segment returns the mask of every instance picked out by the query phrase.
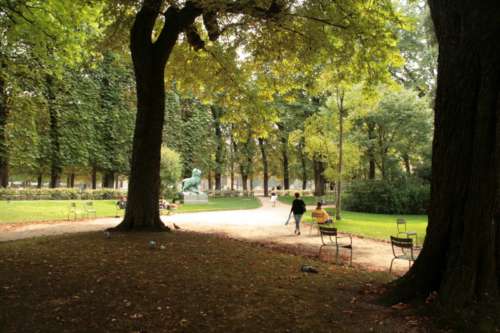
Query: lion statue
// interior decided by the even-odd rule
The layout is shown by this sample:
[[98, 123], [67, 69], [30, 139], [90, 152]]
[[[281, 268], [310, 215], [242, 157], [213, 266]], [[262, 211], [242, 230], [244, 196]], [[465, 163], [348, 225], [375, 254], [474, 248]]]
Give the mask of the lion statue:
[[197, 188], [201, 181], [201, 170], [195, 168], [192, 172], [192, 176], [193, 177], [184, 179], [180, 184], [182, 184], [182, 192], [189, 192], [195, 194], [203, 194], [202, 192], [197, 189], [199, 188]]

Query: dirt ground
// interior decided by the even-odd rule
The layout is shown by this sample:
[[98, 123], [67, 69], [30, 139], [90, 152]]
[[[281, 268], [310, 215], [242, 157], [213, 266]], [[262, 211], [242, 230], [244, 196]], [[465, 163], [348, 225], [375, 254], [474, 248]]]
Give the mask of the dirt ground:
[[[231, 238], [272, 248], [316, 259], [321, 245], [321, 238], [316, 228], [305, 223], [301, 224], [301, 236], [294, 234], [295, 224], [293, 217], [287, 227], [285, 223], [290, 212], [290, 206], [277, 202], [276, 207], [272, 207], [268, 198], [260, 197], [262, 206], [258, 209], [230, 211], [220, 211], [180, 214], [173, 216], [161, 216], [164, 223], [171, 227], [175, 224], [183, 230]], [[71, 221], [61, 221], [7, 224], [0, 225], [0, 242], [4, 242], [62, 234], [103, 230], [117, 225], [121, 220], [117, 218], [100, 218]], [[353, 235], [353, 252], [352, 265], [357, 268], [388, 274], [391, 261], [393, 257], [392, 249], [389, 243], [384, 241], [368, 239]], [[393, 275], [403, 275], [408, 269], [408, 262], [400, 260], [395, 260], [393, 270]], [[335, 249], [328, 248], [322, 251], [321, 260], [335, 261]], [[346, 249], [340, 249], [340, 264], [349, 265], [350, 251]], [[308, 210], [313, 210], [314, 206], [307, 206]]]

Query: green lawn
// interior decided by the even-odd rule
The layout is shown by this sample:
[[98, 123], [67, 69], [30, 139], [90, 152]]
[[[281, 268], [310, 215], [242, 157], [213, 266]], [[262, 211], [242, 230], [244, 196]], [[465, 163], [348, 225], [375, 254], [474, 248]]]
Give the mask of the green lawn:
[[[60, 220], [68, 218], [68, 203], [73, 202], [77, 203], [77, 210], [83, 210], [83, 205], [84, 201], [80, 200], [34, 200], [32, 201], [10, 201], [10, 204], [5, 201], [0, 201], [0, 223], [39, 221]], [[261, 206], [256, 198], [215, 198], [209, 200], [209, 205], [184, 205], [179, 212], [215, 210], [223, 210], [246, 209], [256, 208]], [[116, 212], [116, 205], [117, 200], [93, 200], [94, 209], [97, 210], [97, 217], [106, 217], [115, 216]], [[123, 215], [125, 211], [120, 211], [118, 215]]]
[[[371, 238], [377, 239], [390, 240], [390, 236], [397, 236], [397, 227], [396, 220], [399, 218], [406, 218], [408, 230], [417, 232], [418, 238], [418, 244], [421, 245], [425, 237], [428, 220], [428, 215], [398, 215], [378, 214], [360, 213], [356, 212], [342, 211], [342, 220], [336, 222], [335, 226], [338, 230], [360, 235]], [[304, 196], [300, 198], [308, 205], [316, 204], [317, 200], [311, 196]], [[303, 217], [302, 221], [312, 223], [311, 211], [308, 211]], [[291, 204], [294, 198], [290, 196], [278, 198], [284, 203]], [[326, 207], [325, 211], [335, 211], [335, 209]]]

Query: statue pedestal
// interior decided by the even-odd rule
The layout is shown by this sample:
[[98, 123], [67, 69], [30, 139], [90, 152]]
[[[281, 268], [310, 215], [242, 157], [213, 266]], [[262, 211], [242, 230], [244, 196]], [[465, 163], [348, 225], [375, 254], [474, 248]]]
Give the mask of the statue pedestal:
[[201, 195], [186, 193], [185, 193], [180, 192], [175, 194], [173, 201], [173, 203], [188, 204], [208, 204], [208, 195], [205, 194]]

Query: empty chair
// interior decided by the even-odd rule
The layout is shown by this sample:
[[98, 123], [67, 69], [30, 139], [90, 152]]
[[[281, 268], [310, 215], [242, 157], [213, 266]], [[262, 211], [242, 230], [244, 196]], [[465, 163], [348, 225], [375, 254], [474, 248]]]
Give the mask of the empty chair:
[[[399, 238], [399, 234], [406, 234], [407, 238], [414, 235], [416, 238], [415, 245], [418, 245], [418, 241], [417, 234], [416, 232], [408, 231], [407, 232], [406, 219], [404, 218], [400, 219], [397, 219], [398, 236]], [[404, 230], [402, 230], [403, 228], [404, 225]]]
[[94, 214], [94, 218], [96, 218], [96, 211], [93, 207], [93, 202], [85, 202], [84, 205], [84, 212], [83, 214], [84, 218], [86, 213], [87, 215], [87, 219], [89, 216], [89, 214]]
[[[338, 264], [339, 248], [343, 248], [350, 249], [351, 251], [350, 266], [352, 266], [352, 238], [350, 235], [342, 236], [338, 236], [337, 228], [319, 227], [321, 235], [322, 242], [323, 244], [320, 248], [318, 259], [320, 261], [322, 247], [327, 246], [336, 247], [336, 264]], [[338, 240], [344, 238], [349, 238], [349, 242], [339, 243]]]
[[[415, 256], [414, 258], [412, 239], [410, 238], [399, 238], [391, 236], [391, 241], [394, 257], [391, 261], [391, 264], [389, 274], [390, 276], [392, 269], [393, 263], [395, 259], [408, 260], [409, 262], [409, 268], [411, 268], [411, 262], [416, 260]], [[402, 254], [396, 254], [396, 248], [399, 248], [398, 252]], [[405, 252], [409, 250], [409, 253]]]
[[75, 214], [75, 219], [76, 221], [77, 214], [81, 214], [83, 218], [83, 212], [81, 211], [77, 211], [76, 208], [76, 203], [69, 203], [69, 207], [68, 220], [70, 219], [70, 214]]

